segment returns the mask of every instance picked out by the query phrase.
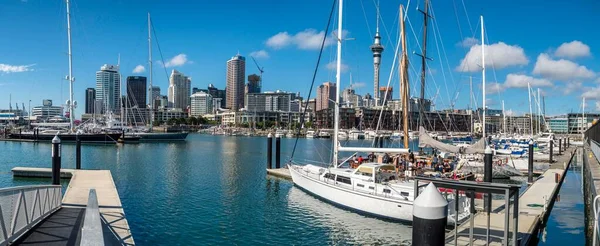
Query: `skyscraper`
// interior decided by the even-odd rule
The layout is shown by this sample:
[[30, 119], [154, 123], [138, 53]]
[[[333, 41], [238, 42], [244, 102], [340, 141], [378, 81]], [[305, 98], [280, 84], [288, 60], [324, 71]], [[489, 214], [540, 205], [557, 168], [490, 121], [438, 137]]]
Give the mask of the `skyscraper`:
[[381, 55], [384, 50], [384, 48], [381, 44], [380, 40], [381, 38], [379, 34], [379, 25], [378, 27], [379, 19], [379, 9], [377, 15], [378, 16], [377, 23], [376, 33], [374, 38], [374, 42], [370, 47], [373, 54], [374, 64], [374, 91], [373, 95], [375, 96], [375, 104], [378, 105], [380, 100], [378, 96], [379, 94], [379, 76], [380, 72], [379, 71], [381, 60]]
[[261, 83], [260, 85], [261, 80], [260, 76], [255, 74], [252, 74], [248, 76], [248, 83], [246, 84], [246, 88], [245, 90], [246, 94], [251, 93], [260, 93], [261, 91]]
[[329, 82], [325, 82], [317, 88], [316, 109], [316, 111], [319, 111], [323, 109], [332, 108], [334, 105], [333, 101], [335, 101], [336, 87], [337, 86], [333, 83]]
[[191, 93], [191, 79], [176, 70], [172, 70], [170, 78], [170, 85], [168, 91], [168, 98], [169, 106], [173, 108], [178, 108], [184, 110], [186, 110], [189, 105]]
[[90, 114], [94, 113], [94, 106], [96, 99], [96, 90], [93, 88], [88, 88], [86, 89], [85, 106], [85, 112], [86, 114]]
[[120, 113], [120, 105], [121, 107], [120, 98], [121, 91], [120, 88], [120, 79], [119, 66], [104, 64], [99, 71], [96, 72], [96, 99], [102, 101], [101, 112], [96, 112], [99, 113], [112, 112], [116, 114]]
[[190, 115], [195, 117], [200, 116], [207, 114], [209, 114], [213, 112], [213, 99], [211, 95], [205, 92], [199, 91], [201, 92], [194, 93], [191, 97]]
[[245, 58], [238, 54], [227, 61], [227, 70], [226, 83], [227, 87], [226, 92], [226, 106], [232, 110], [237, 111], [244, 107], [244, 91], [245, 69]]
[[140, 76], [127, 76], [127, 83], [126, 87], [127, 89], [126, 95], [127, 93], [127, 103], [128, 107], [133, 107], [137, 106], [139, 108], [146, 108], [146, 77]]
[[161, 90], [159, 86], [152, 86], [151, 91], [151, 99], [155, 100], [160, 99], [161, 94]]

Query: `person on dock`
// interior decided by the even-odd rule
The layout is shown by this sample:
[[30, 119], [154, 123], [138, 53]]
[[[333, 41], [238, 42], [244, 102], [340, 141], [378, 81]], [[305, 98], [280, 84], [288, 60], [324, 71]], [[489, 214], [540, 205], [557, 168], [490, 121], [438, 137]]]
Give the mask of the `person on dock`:
[[438, 166], [438, 160], [439, 162], [438, 156], [434, 155], [432, 161], [432, 166], [430, 167], [435, 168], [439, 167]]
[[362, 164], [364, 160], [362, 156], [359, 156], [357, 160], [359, 165]]
[[372, 151], [367, 157], [367, 158], [369, 161], [370, 162], [374, 162], [375, 160], [375, 155]]
[[413, 162], [415, 161], [415, 157], [414, 154], [410, 149], [409, 152], [409, 162]]
[[384, 155], [382, 159], [382, 161], [385, 165], [386, 164], [390, 162], [390, 157], [388, 153], [384, 153]]

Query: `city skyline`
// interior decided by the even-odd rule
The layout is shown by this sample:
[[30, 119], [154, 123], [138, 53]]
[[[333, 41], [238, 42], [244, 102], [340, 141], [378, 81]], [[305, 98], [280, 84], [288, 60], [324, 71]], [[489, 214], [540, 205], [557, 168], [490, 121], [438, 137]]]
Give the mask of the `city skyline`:
[[[162, 70], [176, 68], [193, 78], [192, 87], [205, 88], [209, 83], [225, 89], [226, 70], [222, 64], [237, 52], [246, 57], [254, 56], [265, 70], [262, 85], [265, 91], [281, 90], [299, 92], [307, 98], [313, 69], [330, 4], [309, 0], [305, 4], [281, 3], [270, 6], [281, 11], [264, 8], [269, 2], [250, 4], [213, 3], [209, 4], [174, 2], [171, 8], [163, 8], [154, 2], [145, 3], [143, 8], [136, 8], [136, 3], [117, 3], [109, 7], [97, 3], [73, 1], [73, 19], [74, 93], [79, 105], [76, 111], [77, 117], [84, 112], [85, 88], [94, 88], [94, 72], [103, 64], [117, 63], [117, 56], [121, 54], [121, 73], [125, 76], [148, 76], [146, 13], [151, 11], [157, 37], [163, 51], [164, 63], [156, 48], [154, 56], [154, 84], [166, 91], [168, 79]], [[548, 10], [537, 15], [567, 15], [568, 18], [545, 18], [528, 16], [541, 2], [518, 3], [520, 8], [513, 8], [517, 2], [494, 4], [465, 1], [466, 15], [462, 5], [444, 1], [432, 1], [432, 9], [436, 20], [429, 28], [428, 56], [432, 57], [427, 77], [426, 98], [436, 98], [436, 109], [467, 107], [469, 100], [468, 75], [473, 76], [476, 101], [481, 106], [480, 73], [477, 69], [479, 14], [484, 14], [486, 21], [488, 55], [496, 68], [487, 70], [490, 107], [501, 108], [501, 100], [505, 100], [507, 110], [519, 114], [528, 113], [526, 83], [530, 82], [534, 88], [541, 88], [546, 97], [548, 115], [580, 111], [582, 94], [588, 98], [586, 111], [597, 111], [599, 65], [593, 45], [597, 35], [583, 30], [588, 27], [579, 23], [591, 23], [599, 19], [592, 13], [600, 8], [597, 3], [575, 4], [559, 7], [556, 2], [544, 2]], [[22, 18], [20, 23], [7, 27], [7, 32], [24, 33], [20, 39], [0, 39], [0, 52], [5, 54], [0, 63], [0, 105], [8, 106], [8, 94], [12, 94], [12, 103], [41, 102], [45, 97], [64, 104], [68, 96], [68, 83], [63, 79], [67, 72], [66, 41], [66, 18], [63, 1], [24, 1], [3, 2], [7, 15], [0, 17], [0, 23]], [[371, 3], [346, 2], [347, 13], [356, 17], [345, 21], [344, 33], [350, 40], [344, 41], [342, 82], [341, 89], [347, 88], [351, 72], [357, 94], [365, 95], [373, 90], [373, 54], [369, 47], [373, 44], [376, 10]], [[380, 86], [386, 86], [394, 53], [398, 2], [383, 2], [381, 8], [381, 42], [386, 47], [382, 55]], [[410, 52], [419, 51], [423, 16], [416, 10], [416, 3], [411, 3], [408, 14], [414, 32], [407, 33]], [[332, 70], [334, 41], [329, 38], [315, 84], [336, 80]], [[418, 74], [412, 71], [421, 69], [417, 57], [410, 55], [410, 69], [411, 96], [418, 96]], [[201, 12], [197, 18], [174, 13], [186, 5], [184, 12]], [[246, 74], [259, 74], [259, 70], [252, 64], [246, 67]], [[257, 11], [256, 18], [239, 17], [248, 11]], [[234, 28], [236, 21], [244, 21], [249, 29]], [[316, 18], [288, 21], [309, 13]], [[99, 18], [96, 13], [110, 9], [116, 11]], [[190, 32], [191, 43], [180, 37], [185, 32]], [[224, 11], [231, 11], [226, 20], [219, 16]], [[46, 38], [44, 44], [38, 43], [40, 33]], [[218, 20], [219, 24], [205, 25], [210, 20]], [[392, 87], [398, 88], [397, 81], [392, 79]], [[222, 44], [216, 44], [213, 38], [219, 38]], [[129, 13], [125, 18], [118, 15], [124, 12]], [[117, 35], [120, 40], [106, 39]], [[456, 9], [458, 14], [443, 9]], [[316, 88], [310, 97], [316, 98]], [[504, 18], [510, 10], [511, 18]], [[555, 30], [560, 30], [561, 35], [555, 35]]]

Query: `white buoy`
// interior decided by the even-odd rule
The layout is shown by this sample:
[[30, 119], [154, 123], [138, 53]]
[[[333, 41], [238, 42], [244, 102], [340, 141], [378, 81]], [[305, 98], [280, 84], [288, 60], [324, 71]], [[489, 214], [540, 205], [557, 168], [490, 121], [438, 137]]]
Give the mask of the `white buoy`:
[[413, 245], [444, 245], [445, 239], [445, 229], [447, 224], [448, 208], [448, 202], [442, 195], [434, 184], [430, 183], [420, 195], [414, 200], [413, 207], [413, 231], [412, 235]]

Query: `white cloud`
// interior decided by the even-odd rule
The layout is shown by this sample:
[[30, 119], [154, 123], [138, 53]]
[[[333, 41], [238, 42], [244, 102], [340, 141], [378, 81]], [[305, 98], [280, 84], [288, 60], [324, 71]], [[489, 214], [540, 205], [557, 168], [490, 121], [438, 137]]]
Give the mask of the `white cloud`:
[[595, 103], [596, 107], [596, 111], [600, 111], [600, 101], [596, 101]]
[[[269, 47], [275, 49], [280, 49], [292, 45], [299, 49], [310, 50], [315, 49], [319, 49], [321, 46], [325, 32], [323, 31], [318, 32], [317, 30], [313, 29], [306, 29], [291, 36], [288, 32], [281, 32], [267, 39], [266, 44]], [[338, 30], [334, 30], [330, 36], [328, 36], [325, 42], [325, 46], [333, 45], [336, 41], [335, 36]], [[343, 30], [342, 37], [347, 36], [348, 32], [347, 30]]]
[[[337, 67], [337, 61], [331, 61], [333, 62], [329, 62], [326, 66], [327, 69], [335, 71]], [[341, 66], [340, 65], [341, 70], [340, 70], [342, 73], [347, 71], [348, 70], [348, 66], [342, 61]]]
[[461, 41], [462, 42], [457, 43], [457, 45], [462, 47], [469, 48], [480, 43], [480, 41], [476, 38], [470, 37], [468, 37]]
[[132, 73], [137, 74], [145, 72], [145, 67], [142, 65], [138, 65], [133, 69]]
[[504, 113], [506, 116], [514, 116], [515, 114], [516, 113], [512, 110], [510, 108], [509, 110], [505, 110]]
[[596, 79], [595, 82], [600, 83], [600, 77]]
[[538, 56], [535, 66], [534, 65], [533, 74], [537, 74], [549, 79], [551, 79], [563, 81], [567, 81], [575, 79], [591, 79], [596, 76], [595, 72], [594, 72], [586, 67], [565, 59], [553, 60], [547, 53], [543, 53]]
[[166, 67], [174, 67], [181, 66], [185, 64], [190, 63], [187, 58], [187, 55], [182, 53], [175, 56], [168, 61], [163, 65]]
[[492, 83], [486, 83], [486, 93], [489, 94], [498, 93], [503, 91], [506, 89], [503, 84], [495, 82], [490, 82]]
[[[515, 45], [508, 45], [502, 42], [499, 42], [494, 44], [485, 46], [485, 56], [486, 68], [494, 67], [496, 69], [500, 69], [511, 66], [523, 65], [527, 65], [529, 61], [524, 52], [523, 48]], [[456, 69], [457, 71], [466, 72], [475, 72], [481, 70], [481, 45], [473, 45], [470, 49], [466, 56], [461, 60], [460, 64]]]
[[559, 46], [555, 52], [554, 55], [558, 57], [571, 58], [571, 59], [579, 57], [586, 57], [591, 56], [590, 47], [580, 41], [576, 40], [573, 41], [568, 43], [564, 43]]
[[269, 58], [269, 55], [267, 51], [263, 50], [257, 50], [259, 51], [254, 51], [250, 53], [250, 56], [256, 58]]
[[553, 83], [550, 81], [546, 79], [536, 78], [525, 75], [519, 74], [508, 74], [506, 77], [506, 81], [505, 81], [503, 86], [506, 88], [527, 88], [528, 86], [528, 82], [532, 88], [537, 87], [552, 87]]
[[34, 70], [30, 67], [37, 65], [36, 64], [24, 65], [16, 65], [4, 64], [0, 63], [0, 72], [5, 73], [12, 73], [23, 72], [32, 71]]
[[592, 100], [600, 100], [600, 87], [597, 87], [593, 88], [586, 88], [584, 92], [584, 93], [581, 94], [581, 97], [584, 98]]

